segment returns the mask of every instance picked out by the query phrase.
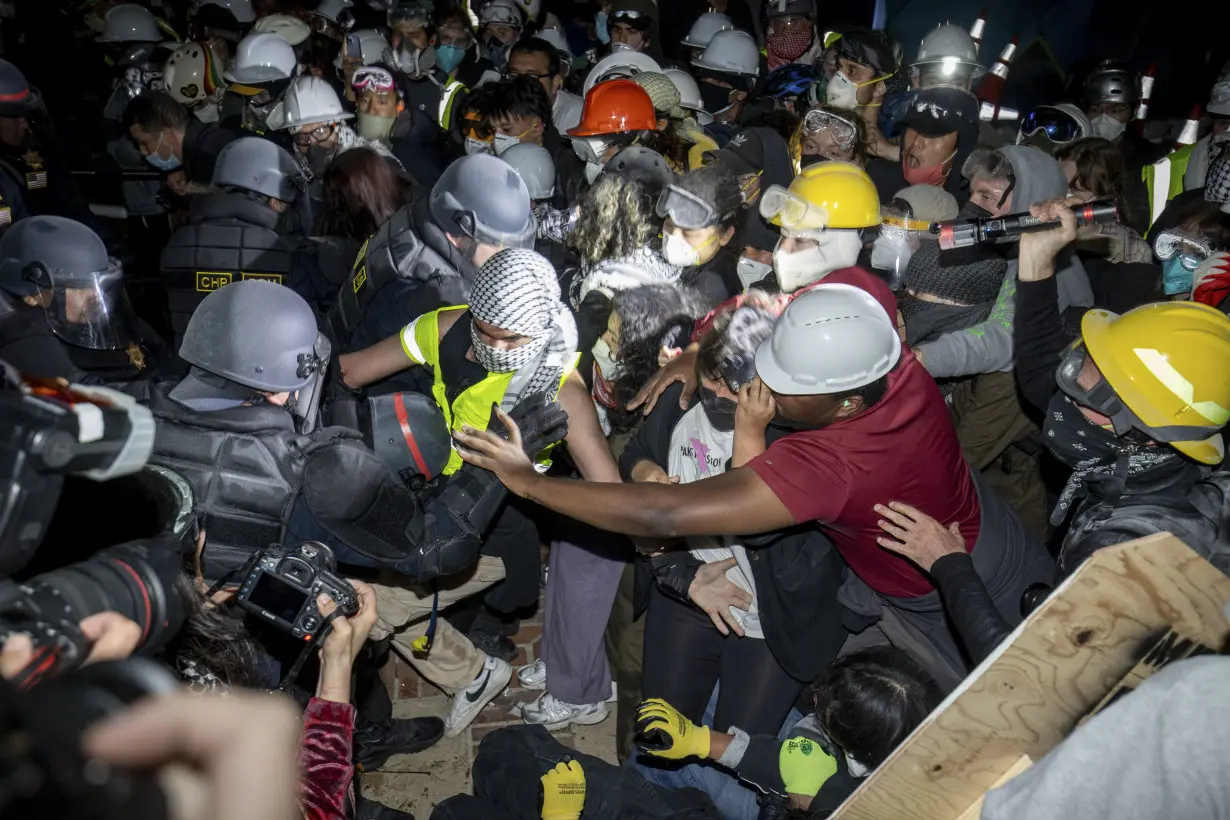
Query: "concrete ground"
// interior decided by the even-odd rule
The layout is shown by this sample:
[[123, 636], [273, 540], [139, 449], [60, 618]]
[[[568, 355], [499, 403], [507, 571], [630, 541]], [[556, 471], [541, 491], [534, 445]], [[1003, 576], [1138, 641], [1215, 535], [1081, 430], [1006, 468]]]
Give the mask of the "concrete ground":
[[[514, 704], [532, 701], [541, 693], [518, 688], [515, 672], [510, 687], [481, 712], [467, 731], [452, 739], [445, 739], [422, 753], [391, 758], [382, 771], [357, 775], [363, 794], [393, 808], [411, 812], [417, 820], [427, 820], [437, 802], [459, 793], [470, 793], [470, 771], [478, 744], [485, 735], [499, 728], [521, 722], [509, 710]], [[394, 695], [394, 717], [444, 716], [448, 709], [448, 698], [439, 690], [419, 677], [413, 669], [395, 656], [382, 674]], [[611, 704], [611, 716], [597, 726], [582, 726], [554, 734], [562, 743], [615, 764], [615, 704]], [[523, 623], [520, 632], [513, 639], [519, 649], [519, 657], [513, 662], [514, 670], [535, 660], [541, 633], [541, 619], [537, 617]]]

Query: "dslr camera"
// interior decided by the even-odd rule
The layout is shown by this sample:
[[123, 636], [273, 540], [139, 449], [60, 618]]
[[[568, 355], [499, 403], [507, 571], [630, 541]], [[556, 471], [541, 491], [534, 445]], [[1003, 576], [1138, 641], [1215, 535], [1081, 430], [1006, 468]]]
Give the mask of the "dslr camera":
[[274, 625], [298, 639], [309, 641], [317, 637], [325, 622], [315, 600], [323, 592], [335, 601], [341, 614], [353, 617], [359, 610], [358, 595], [349, 582], [336, 574], [336, 562], [331, 550], [324, 543], [309, 541], [291, 550], [278, 546], [271, 546], [253, 555], [236, 599], [244, 610]]

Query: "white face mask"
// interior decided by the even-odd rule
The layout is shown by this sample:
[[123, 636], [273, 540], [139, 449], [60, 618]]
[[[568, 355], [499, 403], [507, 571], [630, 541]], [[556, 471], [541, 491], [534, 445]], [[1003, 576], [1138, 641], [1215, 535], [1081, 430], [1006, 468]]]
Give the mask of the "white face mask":
[[773, 267], [783, 292], [793, 292], [807, 285], [821, 280], [834, 270], [852, 266], [856, 261], [862, 245], [856, 230], [831, 230], [823, 233], [820, 238], [803, 250], [790, 252], [778, 248], [773, 255]]
[[839, 70], [828, 83], [826, 94], [826, 101], [829, 106], [851, 109], [857, 107], [857, 85]]
[[737, 263], [736, 271], [744, 290], [768, 276], [773, 270], [772, 266], [759, 261], [741, 256]]
[[1126, 129], [1126, 124], [1119, 121], [1115, 118], [1105, 114], [1102, 114], [1090, 119], [1092, 135], [1098, 137], [1113, 141], [1121, 135]]
[[614, 358], [608, 343], [603, 338], [599, 338], [592, 348], [595, 363], [602, 377], [609, 381], [617, 379], [620, 374], [620, 368], [618, 363]]
[[220, 117], [220, 103], [212, 101], [196, 107], [193, 111], [194, 116], [202, 123], [214, 123], [218, 121]]
[[688, 243], [681, 233], [677, 232], [668, 233], [663, 246], [663, 256], [668, 263], [680, 267], [693, 267], [699, 264], [700, 260], [699, 253], [692, 245]]
[[503, 155], [509, 148], [520, 143], [520, 139], [515, 136], [496, 133], [494, 136], [494, 153], [498, 156]]
[[586, 162], [585, 175], [588, 182], [592, 184], [601, 173], [604, 167], [604, 163]]
[[465, 150], [467, 155], [488, 154], [492, 154], [492, 145], [490, 143], [470, 137], [465, 138]]

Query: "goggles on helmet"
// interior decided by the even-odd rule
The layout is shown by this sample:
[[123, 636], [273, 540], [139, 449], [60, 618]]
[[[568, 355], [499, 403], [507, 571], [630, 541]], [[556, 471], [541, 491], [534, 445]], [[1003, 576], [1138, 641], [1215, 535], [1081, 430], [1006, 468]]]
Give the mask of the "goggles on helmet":
[[1029, 111], [1022, 120], [1019, 133], [1027, 137], [1036, 135], [1040, 131], [1044, 132], [1050, 141], [1057, 144], [1064, 144], [1081, 137], [1082, 128], [1079, 122], [1070, 114], [1058, 108], [1043, 105]]
[[803, 123], [803, 135], [811, 135], [828, 130], [842, 150], [848, 150], [853, 147], [857, 132], [855, 124], [849, 119], [831, 112], [820, 109], [812, 109], [805, 115]]
[[759, 204], [759, 212], [762, 217], [788, 231], [804, 232], [824, 229], [828, 222], [828, 214], [826, 210], [811, 203], [779, 185], [771, 185], [762, 192]]
[[387, 14], [388, 25], [391, 29], [400, 26], [415, 28], [426, 28], [429, 19], [426, 10], [415, 4], [400, 4], [390, 9]]
[[375, 66], [365, 66], [355, 71], [352, 81], [352, 87], [357, 91], [391, 91], [397, 89], [393, 76], [388, 70]]
[[480, 25], [499, 24], [520, 28], [522, 24], [519, 14], [514, 8], [502, 4], [488, 3], [480, 10]]
[[661, 218], [669, 218], [675, 225], [686, 230], [705, 228], [716, 224], [719, 220], [718, 214], [713, 207], [694, 194], [674, 185], [668, 185], [659, 196], [656, 208], [657, 215]]
[[1187, 270], [1193, 271], [1204, 261], [1218, 251], [1205, 238], [1190, 232], [1176, 229], [1159, 233], [1154, 240], [1154, 252], [1161, 261], [1170, 260], [1177, 255], [1181, 257], [1182, 266]]
[[630, 9], [625, 9], [612, 14], [610, 18], [610, 23], [614, 24], [619, 22], [626, 23], [637, 28], [648, 28], [651, 24], [651, 18], [647, 15], [639, 11]]

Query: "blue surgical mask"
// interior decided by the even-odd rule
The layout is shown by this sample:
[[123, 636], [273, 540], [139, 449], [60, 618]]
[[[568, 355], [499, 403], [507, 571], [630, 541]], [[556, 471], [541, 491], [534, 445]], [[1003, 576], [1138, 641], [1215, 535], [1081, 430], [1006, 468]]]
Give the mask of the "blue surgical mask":
[[159, 139], [154, 151], [145, 156], [146, 161], [157, 170], [165, 172], [169, 172], [177, 169], [181, 166], [181, 162], [173, 153], [168, 157], [164, 158], [159, 154], [162, 144], [164, 132], [160, 132]]
[[437, 66], [447, 73], [454, 71], [460, 64], [464, 58], [467, 49], [454, 45], [443, 45], [436, 48], [435, 57]]
[[1190, 296], [1193, 285], [1193, 270], [1184, 265], [1185, 259], [1184, 254], [1178, 254], [1163, 262], [1163, 286], [1164, 294], [1168, 296], [1179, 295]]
[[595, 29], [596, 35], [602, 44], [609, 44], [611, 40], [608, 27], [608, 14], [604, 11], [599, 11], [595, 18]]

